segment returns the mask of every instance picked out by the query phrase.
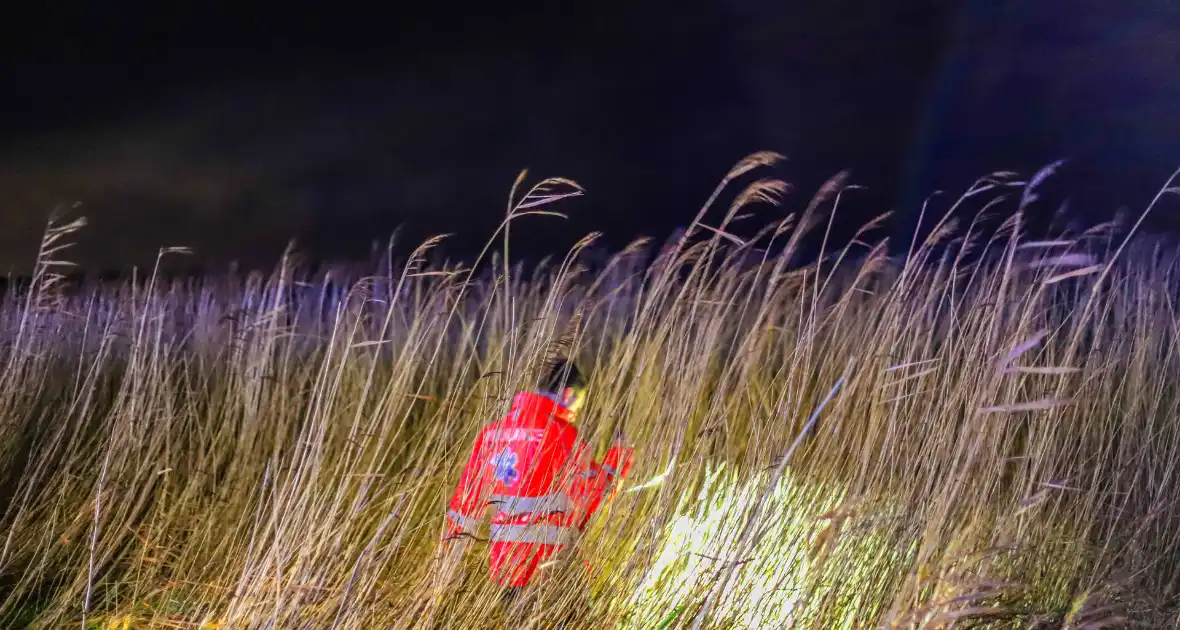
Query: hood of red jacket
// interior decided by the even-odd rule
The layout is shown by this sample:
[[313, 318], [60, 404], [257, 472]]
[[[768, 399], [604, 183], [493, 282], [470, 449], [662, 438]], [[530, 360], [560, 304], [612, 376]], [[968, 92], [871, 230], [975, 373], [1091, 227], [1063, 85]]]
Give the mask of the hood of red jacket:
[[547, 396], [533, 392], [519, 392], [513, 399], [512, 411], [520, 410], [522, 415], [538, 417], [549, 417], [566, 422], [571, 422], [576, 418], [576, 413], [556, 402]]

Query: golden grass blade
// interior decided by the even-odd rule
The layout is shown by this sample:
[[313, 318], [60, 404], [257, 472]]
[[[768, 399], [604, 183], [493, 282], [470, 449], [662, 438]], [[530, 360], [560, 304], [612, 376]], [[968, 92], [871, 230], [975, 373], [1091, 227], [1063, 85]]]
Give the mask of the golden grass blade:
[[1074, 401], [1067, 399], [1047, 398], [1032, 401], [985, 407], [978, 410], [979, 414], [1013, 413], [1035, 411], [1040, 411], [1052, 409], [1073, 404]]
[[1003, 359], [1000, 364], [1001, 370], [1006, 369], [1011, 362], [1018, 358], [1028, 351], [1040, 344], [1043, 339], [1048, 335], [1049, 331], [1046, 328], [1038, 331], [1011, 349]]
[[1035, 375], [1048, 375], [1055, 376], [1079, 373], [1081, 368], [1060, 366], [1054, 367], [1013, 366], [1008, 368], [1007, 372]]
[[1106, 265], [1097, 264], [1091, 266], [1055, 275], [1047, 279], [1042, 283], [1045, 285], [1052, 285], [1068, 279], [1087, 276], [1100, 272]]

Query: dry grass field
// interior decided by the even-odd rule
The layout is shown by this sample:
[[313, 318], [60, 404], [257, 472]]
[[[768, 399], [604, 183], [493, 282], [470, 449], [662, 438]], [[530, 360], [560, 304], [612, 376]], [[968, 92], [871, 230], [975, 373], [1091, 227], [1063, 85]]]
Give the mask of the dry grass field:
[[[756, 153], [737, 165], [717, 190], [739, 190], [732, 207], [704, 206], [682, 238], [658, 250], [638, 242], [598, 269], [581, 263], [593, 234], [561, 259], [534, 269], [505, 266], [513, 222], [531, 213], [558, 212], [577, 184], [559, 179], [515, 187], [505, 224], [473, 267], [429, 263], [432, 240], [404, 261], [354, 276], [311, 276], [287, 258], [271, 274], [169, 282], [152, 270], [121, 286], [70, 287], [63, 279], [69, 243], [86, 233], [81, 222], [50, 225], [31, 287], [4, 296], [0, 321], [0, 628], [336, 629], [407, 628], [1029, 628], [1174, 627], [1180, 608], [1180, 258], [1135, 236], [1135, 216], [1117, 233], [1109, 224], [1036, 242], [1025, 236], [1024, 211], [1045, 172], [1024, 183], [1005, 173], [985, 178], [963, 196], [982, 211], [927, 222], [931, 235], [891, 260], [872, 223], [851, 243], [827, 243], [818, 264], [790, 264], [803, 236], [827, 230], [844, 182], [836, 177], [795, 215], [773, 210], [786, 185], [757, 175], [778, 156]], [[547, 356], [570, 351], [592, 375], [592, 394], [578, 423], [592, 444], [603, 445], [620, 428], [637, 449], [632, 475], [564, 560], [547, 567], [525, 601], [508, 607], [487, 579], [486, 544], [478, 538], [439, 543], [446, 503], [479, 426], [501, 415]], [[734, 236], [736, 221], [768, 223], [754, 240]], [[975, 221], [986, 214], [1006, 220], [987, 232]], [[777, 253], [751, 263], [754, 246]]]

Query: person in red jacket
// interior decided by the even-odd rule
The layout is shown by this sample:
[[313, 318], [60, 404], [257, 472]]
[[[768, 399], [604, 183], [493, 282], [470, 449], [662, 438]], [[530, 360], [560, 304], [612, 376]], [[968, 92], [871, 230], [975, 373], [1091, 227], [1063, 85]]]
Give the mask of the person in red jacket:
[[490, 531], [490, 566], [492, 580], [517, 592], [528, 584], [540, 566], [566, 547], [580, 534], [602, 503], [610, 500], [630, 467], [632, 451], [617, 438], [601, 462], [594, 462], [589, 445], [583, 440], [573, 423], [586, 398], [587, 381], [572, 362], [561, 360], [549, 368], [538, 391], [517, 393], [507, 416], [482, 428], [448, 506], [445, 540], [475, 533], [489, 506], [495, 508]]

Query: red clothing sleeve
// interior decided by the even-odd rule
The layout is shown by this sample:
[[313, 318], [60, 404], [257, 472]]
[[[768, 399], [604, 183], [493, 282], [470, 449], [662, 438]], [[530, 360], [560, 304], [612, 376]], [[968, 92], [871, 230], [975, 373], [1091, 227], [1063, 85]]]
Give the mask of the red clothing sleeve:
[[462, 533], [473, 534], [483, 519], [487, 505], [487, 494], [489, 490], [489, 481], [483, 466], [485, 461], [483, 445], [486, 428], [480, 431], [466, 465], [462, 472], [455, 490], [448, 505], [447, 518], [447, 528], [444, 538], [449, 538]]
[[601, 463], [593, 462], [583, 474], [583, 483], [579, 484], [575, 494], [575, 502], [581, 505], [575, 525], [582, 530], [604, 502], [609, 503], [617, 493], [619, 487], [629, 471], [633, 450], [616, 442], [609, 450]]

